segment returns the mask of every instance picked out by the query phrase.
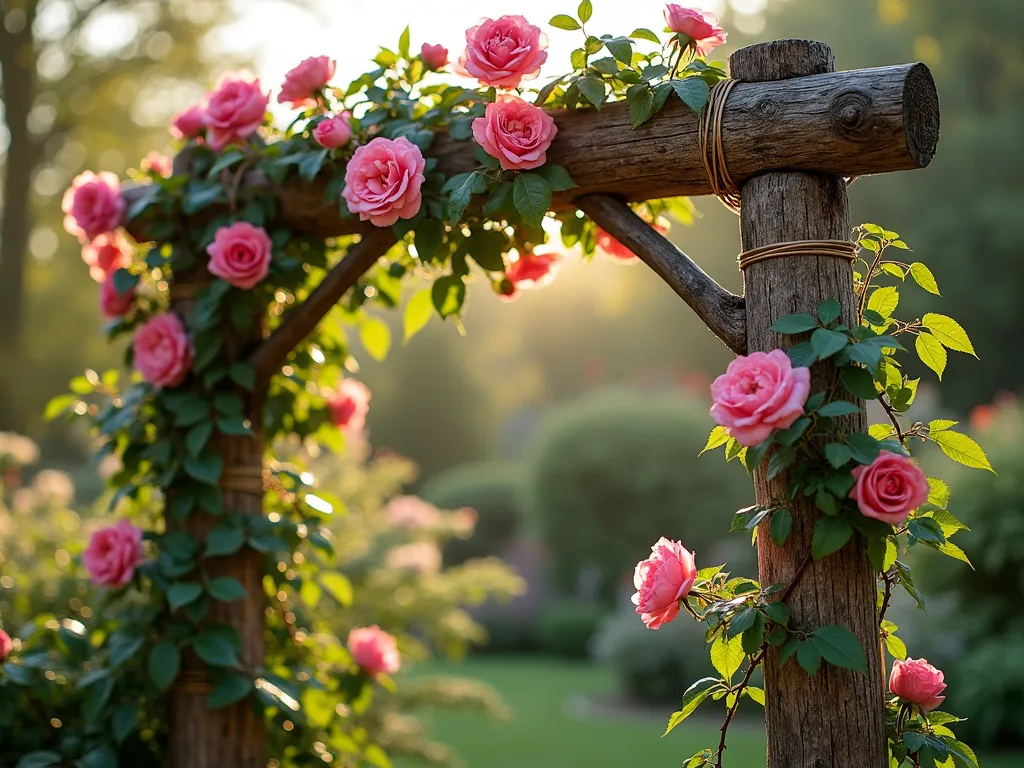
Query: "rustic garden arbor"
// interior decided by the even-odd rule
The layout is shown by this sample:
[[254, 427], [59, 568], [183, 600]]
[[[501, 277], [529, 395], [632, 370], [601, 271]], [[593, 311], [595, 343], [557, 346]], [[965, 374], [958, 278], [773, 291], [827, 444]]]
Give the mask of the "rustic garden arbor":
[[[720, 132], [728, 170], [741, 195], [741, 234], [743, 251], [783, 242], [847, 239], [850, 226], [845, 178], [925, 167], [933, 157], [938, 139], [938, 100], [930, 73], [921, 63], [836, 73], [831, 50], [822, 43], [790, 39], [747, 47], [731, 56], [732, 76], [739, 81], [728, 96]], [[856, 321], [850, 262], [827, 255], [796, 255], [753, 263], [745, 273], [745, 296], [730, 295], [629, 209], [627, 202], [712, 192], [698, 138], [700, 120], [677, 101], [645, 125], [631, 131], [625, 103], [555, 115], [559, 130], [548, 159], [565, 167], [579, 186], [554, 196], [555, 209], [578, 208], [641, 257], [685, 300], [728, 347], [738, 353], [789, 346], [792, 340], [767, 329], [782, 314], [813, 311], [824, 298], [839, 298], [845, 322]], [[758, 538], [760, 580], [765, 585], [791, 581], [799, 568], [807, 567], [789, 602], [795, 626], [841, 625], [851, 630], [867, 652], [869, 675], [829, 666], [810, 678], [794, 664], [781, 668], [775, 649], [767, 655], [765, 670], [768, 765], [772, 768], [878, 768], [887, 764], [883, 715], [883, 661], [879, 652], [875, 576], [859, 536], [834, 556], [807, 564], [816, 508], [800, 500], [793, 505], [793, 533], [781, 549], [767, 535]], [[339, 218], [335, 204], [323, 204], [323, 186], [315, 183], [277, 189], [280, 223], [293, 231], [329, 235], [361, 233], [362, 238], [310, 296], [266, 339], [256, 319], [251, 330], [229, 340], [228, 348], [251, 361], [258, 375], [252, 412], [259, 411], [259, 393], [295, 345], [395, 242], [394, 232]], [[202, 663], [191, 657], [171, 693], [171, 763], [174, 768], [261, 768], [266, 764], [264, 722], [247, 702], [213, 712], [205, 709], [206, 681]], [[215, 605], [216, 619], [236, 626], [244, 639], [243, 662], [255, 665], [262, 659], [264, 610], [258, 554], [247, 550], [220, 560], [220, 569], [240, 580], [250, 595], [245, 601]], [[259, 436], [219, 436], [217, 447], [224, 459], [225, 505], [259, 515], [258, 483], [262, 473], [262, 444]], [[440, 135], [430, 152], [448, 176], [474, 169], [476, 162], [464, 143]], [[787, 487], [785, 473], [768, 482], [761, 469], [755, 475], [756, 501], [767, 505]], [[203, 274], [177, 275], [171, 298], [176, 311], [187, 310], [192, 292], [182, 285], [210, 279]], [[213, 519], [197, 514], [189, 517], [190, 532], [202, 539]], [[814, 369], [815, 390], [828, 385], [826, 369]], [[862, 431], [867, 423], [862, 409], [846, 423]], [[254, 175], [244, 182], [251, 188], [265, 187], [266, 181]], [[148, 239], [136, 226], [136, 239]]]

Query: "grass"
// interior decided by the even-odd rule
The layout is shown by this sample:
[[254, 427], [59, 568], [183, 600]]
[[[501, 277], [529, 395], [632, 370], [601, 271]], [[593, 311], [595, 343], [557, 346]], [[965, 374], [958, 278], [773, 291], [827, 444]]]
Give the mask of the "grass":
[[[423, 674], [454, 674], [484, 681], [499, 690], [513, 713], [511, 721], [499, 722], [468, 714], [437, 712], [430, 715], [436, 739], [455, 748], [468, 768], [678, 768], [685, 759], [701, 749], [717, 747], [721, 719], [710, 702], [707, 716], [696, 715], [664, 738], [660, 738], [671, 709], [666, 706], [663, 719], [627, 716], [584, 718], [572, 715], [572, 701], [582, 695], [606, 693], [616, 688], [611, 671], [586, 664], [534, 657], [477, 657], [457, 665], [431, 665]], [[726, 765], [730, 768], [761, 768], [765, 763], [764, 731], [760, 720], [738, 719], [730, 729]], [[980, 754], [982, 768], [1019, 768], [1024, 765], [1024, 753], [997, 755]], [[412, 768], [411, 764], [399, 763], [399, 768]]]

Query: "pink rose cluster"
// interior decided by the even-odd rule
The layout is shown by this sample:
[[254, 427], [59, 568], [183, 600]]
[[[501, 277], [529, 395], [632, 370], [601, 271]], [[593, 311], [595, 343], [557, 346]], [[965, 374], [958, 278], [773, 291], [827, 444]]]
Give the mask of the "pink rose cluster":
[[90, 267], [90, 276], [97, 282], [103, 283], [110, 274], [120, 268], [127, 266], [130, 260], [131, 247], [122, 236], [112, 233], [106, 233], [100, 235], [82, 248], [82, 259]]
[[506, 268], [506, 279], [500, 283], [499, 294], [501, 300], [510, 301], [518, 297], [520, 290], [538, 288], [548, 284], [554, 279], [557, 269], [559, 258], [558, 254], [553, 252], [538, 253], [535, 250], [519, 255], [518, 259]]
[[670, 30], [691, 40], [697, 55], [706, 56], [715, 48], [725, 43], [728, 35], [720, 25], [717, 16], [713, 13], [697, 9], [683, 7], [677, 4], [668, 4], [664, 12], [665, 21]]
[[357, 149], [346, 167], [344, 195], [350, 212], [379, 227], [392, 226], [399, 218], [409, 219], [418, 214], [422, 201], [420, 188], [424, 182], [425, 160], [419, 148], [403, 136], [393, 140], [379, 136]]
[[122, 588], [130, 582], [137, 567], [143, 563], [142, 531], [125, 520], [120, 520], [116, 525], [99, 530], [92, 535], [88, 546], [83, 555], [83, 562], [93, 581], [97, 585], [114, 588]]
[[193, 359], [193, 349], [191, 341], [181, 320], [175, 313], [165, 312], [154, 316], [137, 330], [133, 345], [134, 364], [144, 379], [158, 388], [176, 386], [182, 382], [190, 369]]
[[652, 547], [651, 556], [635, 565], [634, 584], [637, 591], [631, 598], [646, 627], [655, 630], [676, 618], [680, 610], [680, 601], [687, 596], [696, 578], [696, 570], [693, 554], [680, 543], [662, 537]]
[[532, 25], [523, 16], [507, 15], [496, 19], [486, 19], [466, 32], [466, 48], [455, 66], [455, 71], [462, 75], [475, 78], [484, 85], [499, 88], [518, 88], [523, 80], [536, 78], [547, 57], [547, 38], [540, 28]]
[[352, 135], [352, 129], [350, 121], [351, 114], [346, 111], [326, 118], [318, 123], [313, 130], [313, 139], [323, 147], [333, 149], [343, 146], [349, 141]]
[[336, 62], [325, 55], [305, 59], [287, 73], [277, 99], [278, 103], [286, 103], [295, 108], [307, 107], [316, 105], [319, 92], [328, 84], [335, 74]]
[[501, 95], [496, 102], [487, 104], [484, 117], [473, 119], [472, 129], [475, 140], [487, 154], [498, 160], [503, 170], [526, 170], [538, 168], [547, 161], [546, 154], [557, 131], [553, 118], [542, 109], [513, 95]]
[[432, 44], [424, 43], [421, 48], [421, 60], [428, 69], [436, 71], [441, 69], [447, 65], [449, 52], [447, 48], [439, 44]]
[[711, 415], [717, 424], [727, 428], [731, 436], [742, 446], [753, 447], [768, 438], [775, 429], [788, 429], [801, 415], [810, 390], [810, 369], [803, 367], [793, 367], [787, 354], [779, 349], [768, 353], [756, 352], [746, 356], [739, 356], [729, 364], [727, 371], [713, 382], [711, 392], [713, 401]]
[[859, 509], [864, 516], [894, 525], [902, 524], [912, 511], [923, 505], [928, 500], [929, 488], [927, 477], [918, 465], [908, 457], [883, 450], [870, 466], [861, 465], [853, 469], [855, 483], [849, 496], [856, 501]]
[[212, 93], [208, 95], [203, 109], [207, 140], [213, 150], [219, 151], [230, 144], [243, 141], [256, 132], [262, 123], [269, 103], [269, 94], [262, 91], [259, 79], [247, 72], [232, 72], [224, 75]]
[[941, 695], [946, 686], [943, 673], [925, 660], [908, 658], [904, 661], [894, 660], [889, 681], [889, 688], [892, 693], [902, 699], [918, 706], [925, 712], [933, 711], [940, 706], [945, 697]]
[[375, 625], [369, 627], [357, 628], [350, 631], [347, 641], [347, 647], [355, 663], [371, 677], [375, 677], [380, 674], [393, 674], [400, 669], [401, 661], [396, 640], [393, 636]]
[[272, 243], [266, 231], [247, 222], [241, 221], [218, 229], [211, 244], [207, 248], [207, 252], [210, 257], [208, 269], [211, 274], [221, 278], [233, 286], [246, 290], [251, 289], [267, 276], [271, 260]]
[[338, 390], [328, 396], [327, 405], [331, 420], [334, 425], [352, 434], [360, 434], [364, 428], [366, 417], [368, 413], [371, 396], [370, 390], [362, 383], [354, 379], [346, 378], [340, 384]]
[[13, 650], [13, 642], [10, 636], [0, 627], [0, 663], [3, 663]]
[[100, 310], [102, 315], [109, 319], [113, 319], [125, 316], [131, 309], [134, 304], [136, 291], [134, 285], [123, 293], [119, 293], [115, 284], [113, 274], [110, 274], [100, 286]]
[[74, 179], [71, 186], [65, 193], [62, 200], [62, 210], [65, 214], [64, 225], [67, 232], [78, 237], [83, 244], [88, 244], [100, 236], [109, 234], [120, 226], [124, 217], [125, 206], [120, 189], [120, 182], [117, 176], [112, 173], [104, 171], [97, 173], [85, 171]]

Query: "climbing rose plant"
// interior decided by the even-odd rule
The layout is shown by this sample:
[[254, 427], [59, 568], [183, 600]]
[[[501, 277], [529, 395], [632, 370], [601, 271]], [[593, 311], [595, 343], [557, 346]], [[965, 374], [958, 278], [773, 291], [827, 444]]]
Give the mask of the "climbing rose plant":
[[[897, 626], [885, 616], [894, 586], [902, 586], [924, 610], [924, 599], [903, 556], [914, 546], [925, 546], [970, 565], [967, 554], [949, 539], [965, 527], [949, 509], [949, 488], [941, 479], [928, 477], [911, 455], [912, 448], [931, 441], [955, 462], [992, 472], [984, 452], [973, 439], [954, 430], [956, 421], [912, 422], [905, 415], [915, 400], [920, 380], [904, 375], [899, 357], [911, 337], [919, 360], [942, 378], [948, 350], [975, 355], [968, 335], [953, 318], [932, 312], [907, 322], [893, 316], [899, 304], [899, 284], [909, 276], [926, 292], [940, 294], [929, 267], [892, 256], [909, 249], [896, 233], [868, 223], [853, 232], [859, 250], [855, 265], [856, 325], [843, 324], [838, 300], [822, 301], [816, 313], [780, 316], [770, 328], [781, 335], [807, 337], [783, 350], [737, 357], [711, 386], [714, 428], [704, 450], [724, 448], [727, 460], [740, 459], [751, 473], [759, 468], [769, 480], [788, 470], [791, 478], [784, 495], [768, 504], [741, 509], [733, 515], [730, 530], [770, 537], [777, 546], [786, 544], [793, 520], [789, 505], [798, 496], [812, 497], [819, 512], [811, 543], [789, 584], [764, 585], [728, 573], [723, 565], [698, 569], [683, 543], [662, 538], [636, 567], [634, 604], [644, 623], [654, 630], [685, 612], [706, 626], [711, 662], [720, 676], [697, 680], [683, 695], [681, 708], [669, 718], [666, 735], [708, 699], [725, 701], [726, 714], [718, 746], [699, 751], [683, 764], [688, 768], [724, 765], [727, 731], [744, 696], [764, 706], [764, 691], [750, 683], [770, 648], [778, 651], [780, 664], [797, 664], [813, 677], [824, 663], [868, 674], [867, 656], [850, 630], [840, 626], [804, 626], [792, 618], [786, 602], [810, 562], [834, 555], [858, 534], [867, 540], [867, 554], [878, 576], [878, 633], [892, 662], [885, 712], [890, 766], [978, 768], [973, 749], [956, 738], [951, 728], [960, 719], [940, 710], [946, 688], [942, 672], [923, 660], [909, 658]], [[860, 401], [877, 401], [889, 420], [871, 426], [867, 435], [852, 431], [842, 417], [860, 413]], [[811, 392], [810, 365], [829, 365], [836, 384], [826, 391]]]

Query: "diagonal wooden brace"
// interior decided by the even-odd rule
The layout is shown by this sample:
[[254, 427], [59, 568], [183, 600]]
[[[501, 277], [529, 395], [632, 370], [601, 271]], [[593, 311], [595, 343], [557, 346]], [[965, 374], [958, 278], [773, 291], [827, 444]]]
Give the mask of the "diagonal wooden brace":
[[744, 298], [729, 292], [719, 285], [682, 251], [633, 212], [624, 201], [607, 195], [595, 194], [577, 198], [576, 205], [596, 223], [629, 249], [656, 272], [691, 308], [715, 335], [737, 354], [746, 354], [746, 315]]

